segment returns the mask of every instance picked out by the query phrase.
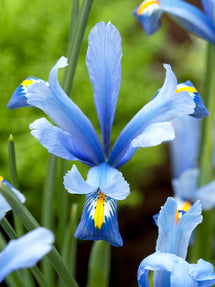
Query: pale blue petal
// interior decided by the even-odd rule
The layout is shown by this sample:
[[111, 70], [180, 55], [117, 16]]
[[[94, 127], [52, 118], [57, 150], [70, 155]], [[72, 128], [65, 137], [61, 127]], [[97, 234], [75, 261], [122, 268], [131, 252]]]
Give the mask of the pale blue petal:
[[213, 181], [203, 186], [202, 186], [195, 191], [194, 196], [194, 200], [200, 200], [202, 207], [203, 210], [207, 210], [211, 209], [215, 207], [215, 180], [213, 180]]
[[[28, 105], [36, 107], [42, 110], [62, 129], [72, 135], [80, 149], [84, 151], [94, 164], [98, 164], [104, 160], [104, 157], [100, 141], [96, 132], [88, 118], [82, 112], [64, 92], [60, 86], [58, 82], [57, 75], [57, 70], [67, 65], [66, 57], [61, 57], [57, 63], [52, 69], [49, 78], [50, 82], [48, 86], [45, 81], [39, 80], [35, 80], [30, 83], [25, 85], [23, 90], [23, 82], [12, 97], [19, 98], [18, 94], [21, 93], [21, 98], [26, 97]], [[19, 101], [15, 107], [13, 104], [12, 109], [13, 108], [20, 107]], [[12, 108], [11, 107], [10, 102], [9, 101], [8, 107]]]
[[169, 121], [177, 117], [193, 113], [195, 105], [191, 96], [186, 92], [180, 92], [175, 94], [177, 86], [177, 81], [175, 75], [172, 71], [170, 65], [163, 65], [166, 69], [166, 78], [163, 86], [157, 95], [137, 113], [125, 127], [119, 136], [113, 147], [109, 160], [110, 165], [117, 166], [120, 161], [125, 155], [128, 150], [132, 140], [138, 136], [143, 132], [146, 127], [154, 123], [158, 123], [165, 122]]
[[99, 187], [102, 193], [113, 198], [118, 200], [122, 200], [126, 198], [129, 194], [130, 192], [129, 185], [122, 175], [122, 173], [117, 170], [118, 169], [113, 168], [106, 163], [102, 163], [102, 164], [96, 167], [91, 168], [88, 173], [87, 178], [87, 183], [91, 185]]
[[202, 209], [201, 206], [200, 201], [197, 201], [179, 220], [179, 221], [177, 225], [177, 236], [175, 239], [175, 247], [176, 252], [175, 254], [185, 259], [187, 254], [187, 250], [190, 240], [191, 235], [196, 226], [201, 223], [203, 218], [201, 214]]
[[160, 3], [157, 1], [153, 1], [145, 0], [135, 9], [133, 13], [135, 17], [139, 20], [145, 31], [148, 36], [156, 32], [160, 29], [161, 25], [161, 23], [160, 19], [163, 13]]
[[170, 144], [170, 155], [172, 174], [172, 178], [178, 178], [184, 171], [188, 169], [197, 167], [197, 163], [199, 150], [200, 136], [200, 120], [194, 118], [189, 116], [184, 116], [186, 117], [182, 117], [172, 120], [172, 124], [175, 130], [175, 138]]
[[77, 168], [74, 164], [72, 168], [72, 169], [66, 173], [66, 174], [64, 177], [64, 185], [68, 192], [72, 194], [76, 193], [81, 194], [95, 193], [98, 189], [98, 186], [93, 186], [85, 182], [85, 181], [82, 177]]
[[[75, 233], [75, 237], [80, 239], [87, 240], [103, 240], [109, 243], [114, 246], [118, 247], [123, 245], [123, 243], [119, 230], [117, 216], [117, 200], [111, 198], [107, 196], [101, 195], [105, 199], [99, 204], [98, 204], [100, 191], [93, 194], [87, 194], [81, 220]], [[98, 226], [97, 220], [95, 214], [97, 203], [100, 207], [99, 213], [100, 221], [101, 225]]]
[[52, 249], [52, 245], [51, 245], [54, 241], [54, 235], [50, 230], [40, 227], [28, 233], [20, 238], [15, 240], [11, 240], [5, 248], [0, 254], [0, 283], [8, 274], [17, 269], [32, 267], [48, 253]]
[[[11, 211], [11, 208], [7, 201], [5, 199], [0, 192], [0, 220], [4, 217], [5, 213], [9, 211], [10, 209]], [[16, 189], [8, 182], [4, 179], [0, 177], [0, 182], [1, 182], [5, 185], [9, 187], [14, 193], [20, 201], [20, 202], [24, 203], [25, 202], [25, 198], [23, 194], [21, 193]]]
[[173, 140], [175, 137], [175, 133], [173, 128], [170, 122], [164, 122], [160, 123], [156, 123], [152, 124], [145, 128], [145, 129], [142, 134], [133, 139], [128, 150], [124, 156], [119, 162], [116, 167], [118, 168], [128, 161], [134, 154], [137, 149], [143, 147], [149, 147], [158, 145], [164, 142]]
[[198, 286], [201, 287], [213, 286], [215, 283], [215, 277], [214, 268], [212, 264], [202, 259], [199, 259], [197, 263], [198, 264], [190, 264], [190, 269], [189, 273], [197, 282], [198, 280]]
[[102, 132], [105, 153], [108, 157], [111, 131], [120, 88], [121, 76], [121, 59], [122, 55], [121, 42], [121, 37], [116, 27], [109, 22], [106, 27], [104, 22], [98, 22], [91, 31], [88, 40], [89, 43], [86, 58], [86, 63], [90, 79], [93, 86], [94, 96], [94, 101]]
[[213, 44], [215, 44], [215, 28], [212, 21], [210, 20], [208, 16], [204, 14], [201, 10], [190, 4], [186, 2], [177, 0], [171, 1], [173, 0], [162, 0], [160, 1], [162, 9], [170, 15], [179, 25], [200, 37], [201, 37], [207, 40]]
[[181, 174], [179, 178], [175, 179], [172, 180], [172, 185], [174, 190], [174, 194], [178, 197], [188, 201], [191, 199], [193, 200], [197, 189], [198, 184], [199, 170], [197, 169], [187, 169]]
[[88, 156], [85, 151], [81, 149], [81, 147], [77, 144], [76, 139], [66, 132], [59, 128], [52, 125], [49, 121], [44, 118], [42, 118], [35, 121], [29, 126], [31, 130], [31, 134], [48, 150], [48, 152], [53, 154], [59, 157], [69, 160], [78, 160], [90, 165], [90, 166], [94, 164]]

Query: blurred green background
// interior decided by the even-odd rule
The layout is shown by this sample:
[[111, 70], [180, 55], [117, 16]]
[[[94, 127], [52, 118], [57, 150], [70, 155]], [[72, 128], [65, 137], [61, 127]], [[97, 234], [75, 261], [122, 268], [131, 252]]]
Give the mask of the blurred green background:
[[[0, 0], [0, 7], [0, 56], [0, 93], [1, 97], [0, 114], [1, 147], [0, 154], [1, 174], [10, 182], [10, 177], [8, 161], [8, 135], [13, 134], [15, 141], [19, 183], [21, 191], [25, 194], [27, 199], [26, 204], [34, 215], [39, 219], [42, 193], [46, 172], [48, 153], [30, 133], [29, 126], [34, 120], [45, 115], [41, 111], [31, 108], [25, 108], [12, 111], [6, 108], [7, 103], [19, 83], [27, 77], [32, 76], [47, 80], [50, 69], [62, 55], [66, 55], [71, 13], [72, 1], [66, 0], [57, 1], [43, 0]], [[205, 47], [204, 41], [190, 36], [183, 30], [164, 17], [162, 29], [152, 37], [147, 37], [140, 24], [132, 15], [132, 11], [141, 3], [135, 0], [95, 0], [87, 27], [75, 77], [71, 96], [73, 100], [91, 120], [100, 135], [100, 130], [93, 102], [93, 92], [85, 64], [85, 57], [87, 49], [87, 38], [90, 31], [95, 24], [100, 21], [111, 21], [117, 28], [121, 34], [123, 51], [121, 88], [112, 133], [112, 143], [115, 141], [122, 128], [141, 107], [146, 104], [162, 85], [165, 77], [165, 72], [162, 63], [170, 63], [180, 83], [190, 79], [201, 93], [202, 87]], [[152, 185], [156, 183], [157, 177], [154, 172], [155, 168], [159, 167], [170, 176], [170, 170], [168, 166], [167, 144], [161, 146], [139, 150], [132, 159], [121, 169], [126, 179], [130, 184], [131, 194], [125, 201], [119, 203], [119, 226], [122, 219], [126, 221], [123, 211], [125, 207], [134, 212], [138, 209], [143, 208], [144, 188], [149, 190]], [[68, 195], [71, 201], [79, 202], [80, 215], [82, 210], [84, 197]], [[84, 165], [76, 163], [84, 176], [88, 172]], [[62, 69], [58, 74], [61, 81], [64, 72]], [[67, 163], [70, 168], [73, 163]]]

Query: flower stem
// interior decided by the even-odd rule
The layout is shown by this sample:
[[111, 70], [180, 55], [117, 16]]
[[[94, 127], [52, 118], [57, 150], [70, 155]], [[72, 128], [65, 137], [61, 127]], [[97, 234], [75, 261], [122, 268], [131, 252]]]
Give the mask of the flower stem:
[[[200, 148], [200, 172], [199, 185], [201, 186], [210, 182], [213, 178], [213, 153], [214, 131], [215, 105], [215, 48], [210, 43], [208, 46], [206, 68], [204, 87], [204, 102], [209, 112], [211, 114], [202, 121], [202, 130]], [[195, 234], [195, 241], [191, 253], [192, 260], [195, 261], [202, 257], [206, 260], [210, 260], [211, 256], [212, 241], [213, 227], [214, 226], [212, 218], [213, 214], [212, 215], [213, 211], [208, 211], [203, 213], [203, 221], [197, 228]]]
[[110, 266], [110, 251], [111, 245], [104, 241], [95, 241], [92, 248], [88, 267], [88, 285], [86, 285], [90, 287], [99, 286], [104, 287], [108, 287], [109, 280]]
[[[2, 181], [0, 184], [0, 190], [2, 194], [14, 211], [28, 231], [30, 231], [40, 226], [39, 224], [29, 211], [19, 200], [10, 188], [10, 187], [6, 186]], [[63, 282], [64, 282], [66, 286], [71, 287], [78, 287], [78, 285], [70, 272], [66, 267], [61, 257], [55, 247], [53, 247], [52, 251], [47, 255], [49, 258], [54, 268]]]

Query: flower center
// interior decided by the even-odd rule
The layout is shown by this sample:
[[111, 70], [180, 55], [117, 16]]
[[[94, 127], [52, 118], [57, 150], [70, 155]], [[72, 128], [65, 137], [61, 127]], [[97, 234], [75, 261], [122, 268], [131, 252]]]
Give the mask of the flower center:
[[177, 224], [182, 215], [186, 213], [190, 208], [191, 207], [191, 203], [187, 201], [185, 203], [184, 201], [184, 205], [183, 203], [182, 209], [178, 210], [177, 208], [176, 213], [176, 222]]
[[96, 206], [94, 216], [94, 225], [98, 232], [99, 230], [99, 228], [100, 230], [104, 222], [104, 208], [105, 198], [106, 196], [99, 190]]

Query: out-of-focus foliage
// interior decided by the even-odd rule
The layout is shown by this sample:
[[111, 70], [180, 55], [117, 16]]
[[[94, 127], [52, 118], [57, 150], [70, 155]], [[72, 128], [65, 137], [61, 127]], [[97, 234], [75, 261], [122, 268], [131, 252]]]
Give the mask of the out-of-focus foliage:
[[[0, 67], [0, 92], [1, 96], [0, 115], [1, 147], [0, 151], [1, 173], [10, 181], [8, 164], [7, 141], [11, 132], [15, 140], [19, 181], [21, 188], [31, 194], [28, 198], [28, 202], [36, 207], [40, 202], [41, 191], [46, 171], [46, 162], [48, 155], [47, 151], [30, 134], [28, 125], [36, 119], [44, 115], [36, 109], [27, 108], [10, 111], [5, 107], [13, 92], [22, 80], [29, 76], [35, 76], [47, 80], [50, 69], [61, 55], [66, 55], [67, 41], [69, 31], [72, 1], [66, 0], [59, 1], [41, 0], [34, 1], [20, 0], [1, 0], [0, 5]], [[149, 38], [145, 34], [141, 26], [131, 14], [140, 1], [120, 0], [95, 0], [87, 28], [74, 82], [72, 94], [72, 98], [90, 119], [100, 133], [99, 126], [93, 102], [93, 92], [85, 64], [85, 57], [87, 49], [87, 36], [94, 25], [99, 21], [112, 22], [118, 29], [122, 38], [123, 57], [122, 62], [122, 76], [121, 87], [112, 134], [112, 143], [116, 139], [121, 129], [128, 121], [143, 105], [147, 103], [163, 83], [165, 75], [162, 63], [166, 62], [171, 64], [177, 76], [179, 82], [186, 81], [192, 73], [192, 80], [201, 91], [201, 84], [195, 79], [203, 77], [200, 71], [204, 63], [202, 59], [203, 54], [202, 49], [203, 41], [195, 39], [195, 43], [187, 45], [186, 51], [180, 44], [172, 43], [165, 28]], [[125, 177], [131, 185], [131, 191], [138, 188], [138, 181], [142, 180], [146, 183], [150, 183], [150, 174], [147, 169], [154, 166], [163, 164], [167, 158], [162, 146], [139, 150], [134, 157], [122, 170]], [[132, 196], [125, 200], [127, 204], [134, 204], [140, 201], [140, 196]], [[60, 80], [64, 71], [60, 71]], [[68, 163], [70, 167], [74, 163]], [[87, 173], [87, 168], [83, 168]]]

